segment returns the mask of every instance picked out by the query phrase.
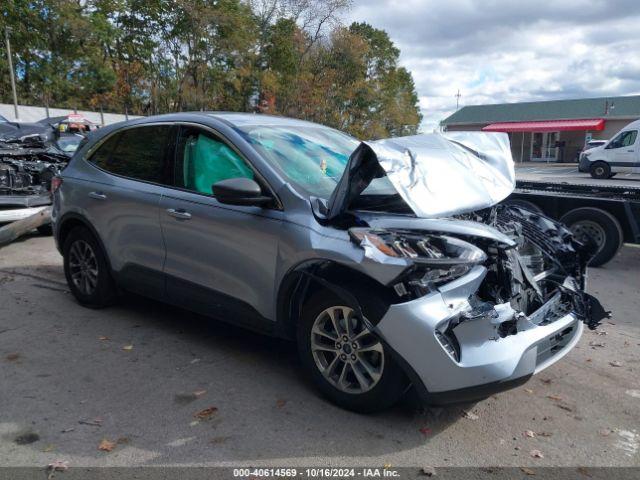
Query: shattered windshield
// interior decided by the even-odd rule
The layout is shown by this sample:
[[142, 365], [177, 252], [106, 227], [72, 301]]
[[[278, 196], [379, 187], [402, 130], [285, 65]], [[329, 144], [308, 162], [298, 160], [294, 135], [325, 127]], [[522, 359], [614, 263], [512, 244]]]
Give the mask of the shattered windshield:
[[[240, 129], [245, 137], [261, 155], [277, 168], [290, 183], [307, 195], [328, 198], [335, 188], [340, 179], [351, 154], [359, 145], [359, 141], [345, 134], [327, 127], [301, 126], [247, 126]], [[374, 181], [366, 193], [395, 193], [386, 178]]]

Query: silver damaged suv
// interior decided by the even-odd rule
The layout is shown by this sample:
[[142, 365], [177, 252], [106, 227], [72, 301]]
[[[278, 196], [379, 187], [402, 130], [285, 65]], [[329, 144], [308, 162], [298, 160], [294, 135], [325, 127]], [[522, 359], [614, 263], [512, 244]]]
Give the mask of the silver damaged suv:
[[184, 113], [152, 117], [110, 126], [92, 134], [54, 183], [53, 226], [69, 287], [81, 305], [95, 308], [109, 306], [122, 290], [153, 297], [203, 314], [297, 342], [303, 368], [322, 394], [342, 407], [365, 413], [390, 407], [412, 386], [426, 403], [437, 404], [475, 400], [518, 385], [564, 356], [579, 340], [585, 324], [593, 329], [607, 314], [597, 300], [585, 293], [586, 266], [594, 247], [577, 242], [564, 226], [539, 214], [500, 204], [515, 188], [514, 170], [507, 135], [479, 133], [431, 134], [362, 143], [338, 131], [312, 123], [273, 116], [227, 113]]

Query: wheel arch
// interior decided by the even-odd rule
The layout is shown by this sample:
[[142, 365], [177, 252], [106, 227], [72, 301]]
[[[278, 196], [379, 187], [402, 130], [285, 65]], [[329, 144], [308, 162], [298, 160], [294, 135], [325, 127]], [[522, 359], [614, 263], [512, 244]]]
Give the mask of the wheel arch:
[[[313, 259], [301, 262], [290, 269], [285, 275], [278, 290], [276, 304], [276, 316], [281, 335], [290, 338], [295, 338], [296, 329], [305, 301], [315, 292], [322, 289], [328, 289], [326, 283], [334, 285], [340, 290], [347, 288], [357, 286], [359, 290], [368, 292], [387, 300], [389, 306], [393, 299], [392, 289], [384, 285], [362, 272], [350, 266], [329, 259]], [[367, 305], [362, 305], [363, 311]]]
[[110, 271], [112, 270], [110, 260], [107, 254], [107, 251], [101, 238], [94, 226], [83, 215], [73, 212], [69, 212], [60, 219], [56, 232], [56, 238], [61, 252], [62, 252], [66, 239], [72, 230], [77, 227], [84, 227], [88, 229], [96, 239], [103, 252]]

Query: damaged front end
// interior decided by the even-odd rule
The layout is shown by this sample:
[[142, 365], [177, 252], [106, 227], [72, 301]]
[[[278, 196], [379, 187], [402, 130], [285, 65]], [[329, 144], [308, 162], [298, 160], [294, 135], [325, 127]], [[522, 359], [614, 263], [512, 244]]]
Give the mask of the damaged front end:
[[[579, 340], [584, 324], [593, 330], [608, 314], [596, 299], [584, 291], [586, 284], [586, 267], [594, 249], [577, 241], [564, 226], [543, 216], [516, 207], [499, 206], [472, 213], [452, 222], [466, 226], [470, 221], [483, 223], [496, 233], [492, 236], [415, 230], [354, 227], [349, 230], [351, 239], [363, 249], [365, 257], [379, 263], [409, 260], [409, 266], [390, 284], [398, 298], [377, 326], [378, 332], [404, 359], [429, 393], [428, 400], [432, 403], [446, 403], [448, 398], [475, 398], [473, 394], [458, 391], [467, 388], [479, 395], [477, 385], [493, 384], [494, 392], [508, 388], [549, 366], [567, 353]], [[440, 365], [436, 374], [426, 365]]]
[[53, 177], [60, 173], [69, 160], [69, 155], [49, 143], [39, 135], [31, 135], [13, 139], [0, 139], [0, 224], [22, 219], [32, 215], [51, 203], [50, 193], [51, 181]]
[[[340, 183], [324, 210], [319, 210], [321, 221], [344, 221], [344, 215], [351, 214], [349, 236], [363, 251], [363, 265], [406, 266], [388, 285], [395, 293], [396, 299], [375, 328], [381, 339], [401, 357], [406, 371], [430, 403], [470, 400], [516, 385], [560, 359], [579, 341], [584, 325], [593, 330], [608, 314], [596, 299], [585, 292], [587, 278], [586, 267], [597, 247], [578, 242], [567, 228], [547, 217], [521, 208], [498, 205], [513, 189], [512, 162], [503, 138], [468, 135], [457, 140], [440, 138], [426, 143], [417, 138], [394, 140], [395, 151], [369, 144], [355, 152]], [[389, 216], [361, 207], [358, 198], [373, 178], [386, 175], [416, 217]], [[432, 184], [429, 174], [437, 176], [446, 184]], [[453, 174], [447, 170], [446, 159], [453, 161]], [[490, 152], [482, 151], [483, 146], [491, 147]]]

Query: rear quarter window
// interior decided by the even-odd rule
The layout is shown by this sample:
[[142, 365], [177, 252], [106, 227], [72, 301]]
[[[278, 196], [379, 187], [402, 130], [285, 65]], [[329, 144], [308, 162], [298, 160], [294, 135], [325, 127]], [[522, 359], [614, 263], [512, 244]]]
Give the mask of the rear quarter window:
[[166, 183], [165, 155], [169, 138], [171, 127], [166, 125], [152, 125], [127, 129], [111, 137], [91, 156], [90, 161], [102, 169], [114, 174], [134, 179], [161, 184]]

